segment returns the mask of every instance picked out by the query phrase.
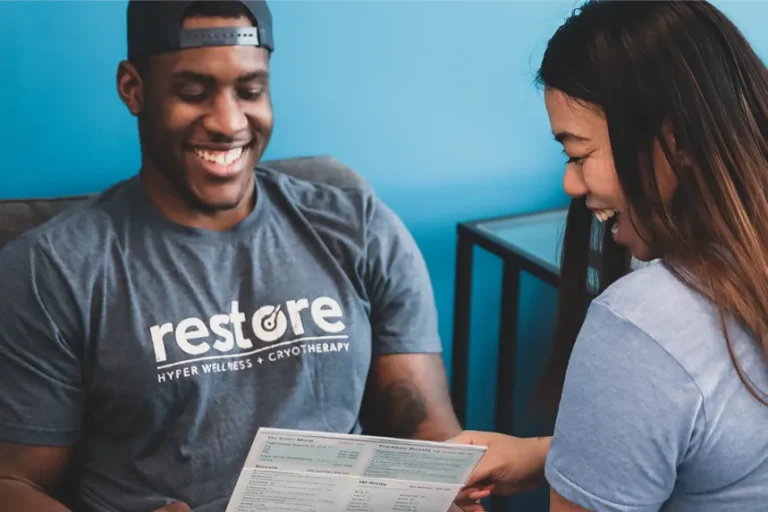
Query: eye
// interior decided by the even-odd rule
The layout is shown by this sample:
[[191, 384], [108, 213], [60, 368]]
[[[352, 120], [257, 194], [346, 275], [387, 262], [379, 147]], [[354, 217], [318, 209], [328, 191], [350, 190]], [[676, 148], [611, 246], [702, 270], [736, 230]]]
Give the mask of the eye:
[[578, 156], [571, 156], [567, 154], [565, 150], [563, 150], [563, 154], [567, 157], [568, 157], [567, 164], [571, 164], [573, 163], [577, 164], [581, 164], [586, 157], [587, 156], [576, 157]]
[[243, 99], [247, 101], [253, 101], [257, 100], [261, 96], [263, 92], [263, 88], [255, 88], [253, 89], [247, 89], [239, 91], [239, 96]]
[[177, 94], [184, 101], [190, 103], [199, 103], [203, 101], [207, 96], [207, 92], [204, 87], [196, 86], [188, 86], [180, 89]]
[[196, 95], [180, 95], [181, 99], [188, 103], [201, 103], [205, 98], [205, 94], [198, 94]]

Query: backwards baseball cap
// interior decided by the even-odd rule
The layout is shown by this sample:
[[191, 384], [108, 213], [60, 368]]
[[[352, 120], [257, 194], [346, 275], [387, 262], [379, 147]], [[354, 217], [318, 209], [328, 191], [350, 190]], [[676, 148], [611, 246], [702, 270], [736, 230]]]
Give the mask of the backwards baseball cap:
[[196, 1], [172, 0], [129, 0], [127, 14], [128, 58], [145, 57], [156, 54], [197, 47], [243, 45], [262, 47], [271, 53], [273, 49], [272, 24], [271, 13], [265, 0], [249, 0], [237, 2], [243, 5], [256, 22], [254, 27], [237, 26], [193, 29], [183, 29], [183, 22], [186, 10]]

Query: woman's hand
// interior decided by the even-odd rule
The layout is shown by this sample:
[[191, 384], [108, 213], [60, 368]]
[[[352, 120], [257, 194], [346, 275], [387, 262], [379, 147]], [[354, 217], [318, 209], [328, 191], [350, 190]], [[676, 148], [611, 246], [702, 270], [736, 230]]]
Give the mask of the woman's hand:
[[480, 512], [485, 510], [478, 501], [491, 495], [509, 495], [534, 490], [544, 482], [544, 467], [547, 453], [549, 449], [551, 438], [520, 438], [489, 432], [465, 431], [447, 442], [452, 443], [482, 445], [487, 446], [488, 450], [455, 502], [466, 512]]

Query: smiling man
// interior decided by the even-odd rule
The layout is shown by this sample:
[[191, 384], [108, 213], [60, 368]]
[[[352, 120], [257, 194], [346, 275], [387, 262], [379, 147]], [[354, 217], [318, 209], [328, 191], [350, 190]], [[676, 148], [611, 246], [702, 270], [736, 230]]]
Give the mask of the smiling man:
[[137, 116], [143, 156], [142, 176], [146, 192], [166, 217], [178, 223], [217, 231], [226, 230], [247, 217], [253, 209], [256, 176], [253, 171], [269, 142], [273, 125], [272, 107], [269, 93], [269, 61], [272, 50], [271, 17], [266, 4], [261, 2], [237, 3], [142, 2], [131, 2], [128, 13], [129, 61], [121, 63], [118, 72], [118, 93], [133, 115]]
[[167, 510], [224, 511], [257, 428], [266, 426], [444, 440], [459, 432], [447, 390], [431, 286], [419, 249], [398, 218], [370, 192], [304, 182], [257, 166], [271, 136], [273, 118], [269, 90], [269, 61], [273, 49], [270, 11], [263, 2], [131, 1], [128, 8], [128, 60], [120, 64], [117, 79], [119, 96], [138, 121], [143, 163], [138, 174], [6, 245], [0, 253], [0, 370], [5, 382], [0, 398], [0, 500], [5, 511], [136, 511]]

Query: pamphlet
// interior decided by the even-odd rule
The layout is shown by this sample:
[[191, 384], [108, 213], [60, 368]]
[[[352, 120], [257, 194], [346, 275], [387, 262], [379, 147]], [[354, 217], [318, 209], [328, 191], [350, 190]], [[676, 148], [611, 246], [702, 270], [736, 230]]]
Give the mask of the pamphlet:
[[446, 512], [486, 451], [486, 447], [355, 435], [268, 428], [260, 428], [256, 436], [227, 508], [227, 512]]

